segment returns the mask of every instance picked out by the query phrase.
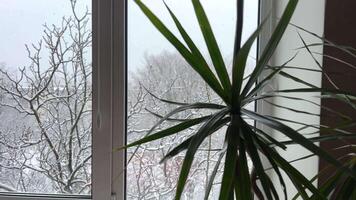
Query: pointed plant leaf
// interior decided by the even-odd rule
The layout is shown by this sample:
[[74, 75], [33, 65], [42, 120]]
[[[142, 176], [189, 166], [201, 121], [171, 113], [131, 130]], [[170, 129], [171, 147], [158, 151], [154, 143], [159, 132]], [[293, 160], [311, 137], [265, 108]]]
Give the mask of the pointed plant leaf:
[[295, 76], [290, 74], [291, 73], [287, 73], [283, 71], [282, 72], [281, 70], [280, 75], [284, 77], [292, 80], [298, 83], [300, 83], [309, 87], [313, 88], [317, 88], [318, 87], [301, 79]]
[[240, 138], [239, 137], [239, 124], [240, 124], [239, 120], [240, 120], [238, 116], [233, 115], [232, 118], [231, 122], [227, 130], [227, 140], [228, 144], [227, 149], [225, 160], [224, 170], [222, 180], [219, 199], [222, 200], [228, 200], [233, 187], [233, 183], [235, 182], [236, 163], [238, 146]]
[[298, 184], [303, 189], [302, 184], [306, 187], [312, 192], [322, 199], [326, 198], [316, 189], [314, 185], [287, 161], [274, 150], [263, 143], [259, 143], [260, 146], [264, 148], [264, 151], [268, 152], [271, 157], [280, 168], [284, 170], [285, 173], [289, 176], [296, 187], [298, 187]]
[[[156, 117], [161, 119], [165, 117], [161, 115], [155, 112], [154, 112], [147, 108], [145, 108], [146, 111], [152, 115]], [[167, 121], [171, 121], [182, 122], [187, 121], [187, 119], [177, 118], [172, 118], [170, 117], [165, 120]]]
[[200, 63], [198, 59], [186, 48], [184, 44], [180, 42], [178, 38], [172, 33], [154, 13], [140, 0], [133, 0], [138, 5], [141, 10], [155, 27], [176, 49], [182, 56], [190, 65], [204, 80], [208, 84], [225, 102], [229, 102], [229, 100], [226, 96], [227, 92], [226, 94], [212, 71], [208, 68]]
[[261, 149], [261, 150], [266, 157], [269, 161], [269, 162], [276, 173], [282, 186], [283, 191], [285, 198], [285, 200], [288, 200], [287, 189], [287, 188], [281, 173], [277, 165], [270, 155], [268, 150], [265, 149], [269, 147], [263, 144], [266, 144], [266, 141], [265, 141], [261, 138], [257, 136], [253, 135], [251, 136], [255, 138], [255, 140], [259, 145]]
[[242, 134], [244, 137], [247, 145], [247, 149], [250, 155], [250, 157], [253, 163], [256, 170], [256, 173], [258, 176], [265, 194], [268, 200], [273, 200], [271, 191], [271, 187], [275, 187], [272, 185], [270, 185], [269, 178], [266, 173], [265, 174], [264, 168], [255, 144], [251, 135], [253, 132], [248, 126], [242, 123]]
[[234, 55], [233, 61], [232, 76], [232, 85], [233, 105], [239, 101], [240, 91], [242, 86], [245, 69], [248, 56], [251, 48], [254, 43], [254, 42], [259, 35], [266, 22], [267, 18], [262, 21], [262, 22], [255, 31], [248, 39], [240, 49], [237, 53], [237, 55]]
[[287, 64], [293, 60], [294, 60], [297, 55], [297, 52], [296, 54], [280, 66], [278, 69], [274, 70], [270, 74], [262, 80], [258, 82], [254, 88], [247, 94], [245, 98], [247, 99], [261, 91], [264, 87], [265, 86], [273, 80], [274, 76], [281, 72]]
[[181, 152], [187, 149], [188, 149], [189, 145], [194, 137], [194, 136], [195, 135], [191, 136], [182, 142], [171, 150], [166, 154], [165, 155], [161, 160], [159, 163], [161, 164], [165, 162], [171, 158], [175, 156]]
[[[194, 57], [199, 60], [200, 65], [204, 66], [206, 69], [211, 71], [206, 61], [200, 51], [194, 43], [193, 41], [183, 27], [178, 19], [165, 2], [164, 3], [165, 5], [177, 27], [181, 35], [191, 51]], [[228, 98], [227, 96], [224, 98]], [[226, 93], [223, 94], [226, 95]], [[211, 73], [213, 72], [209, 72]]]
[[314, 52], [314, 51], [311, 53], [316, 54], [322, 56], [325, 58], [329, 58], [328, 59], [336, 61], [345, 65], [355, 70], [356, 70], [356, 66], [348, 62], [338, 58], [337, 57], [326, 54], [323, 52], [324, 53]]
[[229, 111], [229, 109], [227, 108], [213, 115], [198, 131], [194, 136], [191, 141], [188, 147], [181, 169], [178, 181], [177, 183], [175, 199], [180, 200], [190, 171], [190, 169], [194, 159], [194, 156], [197, 150], [206, 137], [211, 134], [212, 130], [214, 130], [218, 127], [221, 127], [223, 120], [223, 119]]
[[298, 31], [297, 32], [297, 33], [304, 46], [306, 46], [306, 49], [309, 54], [312, 58], [314, 62], [322, 71], [323, 77], [325, 77], [328, 82], [336, 89], [339, 89], [337, 85], [335, 83], [325, 71], [320, 63], [315, 57], [313, 53], [311, 51], [307, 45], [305, 41]]
[[252, 186], [250, 176], [249, 170], [246, 153], [246, 149], [245, 144], [243, 140], [240, 140], [239, 149], [239, 155], [238, 162], [236, 170], [236, 178], [235, 187], [236, 199], [252, 200], [253, 198]]
[[143, 138], [118, 149], [119, 150], [126, 148], [132, 147], [138, 145], [153, 141], [172, 135], [196, 125], [201, 123], [209, 118], [211, 116], [205, 116], [207, 117], [203, 117], [189, 120], [183, 122], [179, 124], [155, 133], [151, 135], [149, 135]]
[[340, 90], [334, 90], [323, 88], [294, 88], [296, 89], [292, 89], [276, 90], [272, 92], [279, 93], [310, 93], [308, 92], [314, 93], [321, 92], [323, 96], [324, 95], [330, 95], [330, 98], [337, 98], [334, 96], [339, 95], [345, 95], [351, 97], [356, 98], [356, 94], [351, 92]]
[[269, 141], [270, 141], [270, 143], [275, 145], [283, 149], [284, 150], [288, 149], [287, 148], [284, 144], [279, 141], [278, 141], [271, 136], [267, 133], [263, 131], [262, 130], [257, 128], [254, 126], [249, 125], [249, 127], [257, 133], [259, 133], [265, 138]]
[[167, 114], [162, 118], [154, 125], [151, 128], [146, 135], [148, 135], [152, 133], [156, 128], [157, 127], [165, 121], [170, 117], [173, 115], [186, 110], [193, 109], [222, 109], [225, 107], [216, 104], [204, 103], [192, 103], [194, 104], [184, 105], [179, 107], [173, 110]]
[[192, 2], [199, 25], [207, 46], [209, 53], [217, 74], [219, 78], [224, 89], [230, 94], [231, 88], [230, 78], [229, 77], [224, 61], [218, 45], [213, 32], [206, 14], [202, 5], [201, 6], [200, 0], [192, 0]]
[[205, 193], [204, 200], [209, 200], [209, 195], [211, 190], [216, 176], [221, 162], [226, 152], [227, 144], [227, 140], [226, 142], [225, 140], [224, 145], [219, 155], [213, 170], [209, 178], [209, 180], [207, 186], [205, 190]]
[[[146, 133], [144, 137], [148, 136], [149, 135], [161, 124], [168, 119], [173, 115], [186, 110], [193, 109], [219, 109], [224, 108], [224, 106], [220, 106], [216, 104], [204, 103], [192, 103], [194, 104], [184, 105], [179, 107], [173, 110], [166, 115], [162, 118], [155, 124], [152, 126], [150, 130]], [[140, 146], [138, 145], [131, 156], [128, 160], [128, 163], [130, 163], [133, 157], [138, 150]]]
[[174, 101], [161, 98], [154, 94], [150, 91], [144, 86], [143, 87], [148, 94], [156, 99], [165, 103], [176, 105], [184, 106], [185, 105], [189, 105], [189, 103], [185, 103]]
[[[194, 135], [188, 138], [171, 150], [161, 159], [160, 163], [162, 163], [178, 154], [183, 151], [187, 149], [194, 136]], [[211, 130], [209, 134], [211, 134], [219, 129], [227, 123], [230, 119], [229, 117], [225, 118], [224, 118], [215, 129]]]
[[[326, 196], [330, 196], [334, 193], [338, 193], [340, 192], [337, 188], [338, 186], [339, 188], [341, 184], [339, 183], [343, 180], [345, 180], [345, 177], [348, 177], [343, 173], [344, 172], [339, 170], [334, 173], [323, 183], [319, 186], [319, 190]], [[330, 169], [331, 165], [329, 165], [325, 167], [311, 180], [317, 180], [318, 177], [322, 175], [324, 176], [329, 174], [325, 174], [330, 172], [327, 170]], [[355, 169], [354, 161], [351, 158], [351, 161], [349, 161], [345, 164], [352, 169], [353, 168]], [[311, 198], [313, 200], [317, 200], [317, 198], [314, 194]], [[297, 199], [298, 195], [299, 194], [297, 194], [294, 199]], [[351, 197], [350, 193], [349, 195], [348, 193], [348, 197]], [[353, 185], [354, 190], [356, 190], [354, 186]], [[342, 156], [341, 158], [338, 159], [342, 159]], [[356, 183], [352, 184], [355, 185]]]
[[[290, 23], [290, 25], [295, 27], [321, 40], [324, 43], [320, 43], [320, 46], [326, 46], [334, 47], [347, 53], [352, 56], [356, 58], [356, 54], [352, 52], [356, 52], [356, 49], [355, 49], [352, 47], [340, 45], [337, 44], [332, 42], [333, 41], [327, 40], [327, 39], [312, 32], [302, 27], [292, 23]], [[318, 44], [315, 44], [311, 46], [319, 46]], [[306, 46], [304, 46], [300, 48], [304, 48]]]
[[[348, 134], [344, 134], [339, 133], [335, 134], [330, 134], [314, 137], [309, 138], [307, 139], [313, 142], [331, 141], [335, 140], [346, 139], [354, 139], [356, 138], [356, 134], [351, 134], [353, 135]], [[287, 145], [296, 144], [296, 141], [292, 140], [287, 140], [289, 141], [281, 141], [282, 144]]]
[[[300, 71], [300, 70], [303, 71], [307, 71], [320, 73], [323, 71], [321, 70], [315, 69], [303, 67], [291, 66], [284, 66], [283, 67], [285, 69], [292, 69]], [[273, 66], [267, 65], [267, 67], [274, 70], [278, 70], [281, 67], [283, 66], [281, 66]]]
[[[290, 96], [282, 95], [278, 95], [274, 94], [276, 95], [267, 95], [255, 96], [258, 98], [252, 98], [255, 100], [270, 98], [284, 98], [289, 100], [302, 101], [313, 105], [321, 108], [322, 109], [327, 111], [338, 116], [338, 117], [342, 118], [346, 120], [352, 120], [352, 118], [335, 110], [323, 105], [320, 105], [320, 103], [317, 103], [313, 101], [303, 98], [294, 97]], [[245, 105], [248, 102], [244, 102]], [[259, 98], [260, 97], [262, 98]]]
[[266, 100], [263, 101], [266, 102], [268, 104], [272, 105], [274, 107], [290, 111], [296, 113], [303, 114], [311, 116], [319, 117], [320, 115], [321, 114], [315, 113], [314, 113], [306, 111], [299, 109], [297, 109], [286, 106], [279, 105], [270, 101]]
[[185, 42], [188, 46], [194, 56], [198, 59], [199, 59], [199, 63], [204, 66], [210, 70], [209, 66], [198, 48], [197, 47], [184, 28], [181, 24], [177, 17], [175, 15], [165, 2], [164, 3], [165, 5], [172, 18]]
[[267, 63], [270, 59], [274, 52], [286, 29], [290, 21], [298, 2], [298, 0], [289, 0], [289, 1], [285, 9], [283, 14], [278, 23], [272, 35], [265, 48], [258, 61], [254, 70], [244, 88], [241, 95], [246, 97], [246, 95], [257, 80]]
[[351, 176], [355, 178], [356, 178], [356, 172], [353, 171], [345, 167], [338, 161], [329, 154], [319, 147], [315, 145], [312, 141], [310, 141], [304, 137], [304, 136], [297, 132], [293, 129], [286, 125], [282, 123], [267, 117], [245, 109], [244, 108], [241, 112], [246, 115], [247, 115], [253, 119], [274, 129], [277, 130], [293, 140], [294, 140], [300, 145], [307, 149], [313, 153], [317, 154], [318, 156], [338, 168], [343, 170]]

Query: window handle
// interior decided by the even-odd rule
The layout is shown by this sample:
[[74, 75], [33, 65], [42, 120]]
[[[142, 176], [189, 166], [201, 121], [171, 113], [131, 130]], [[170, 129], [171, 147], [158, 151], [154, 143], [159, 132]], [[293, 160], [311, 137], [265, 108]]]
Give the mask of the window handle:
[[111, 196], [111, 200], [117, 200], [117, 196], [116, 193], [112, 193]]

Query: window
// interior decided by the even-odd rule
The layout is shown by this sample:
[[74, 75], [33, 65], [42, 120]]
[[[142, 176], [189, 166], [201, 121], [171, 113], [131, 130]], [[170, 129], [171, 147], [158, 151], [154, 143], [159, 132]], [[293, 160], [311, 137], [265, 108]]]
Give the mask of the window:
[[33, 199], [50, 198], [89, 198], [91, 194], [92, 160], [92, 62], [91, 0], [41, 0], [33, 1], [7, 0], [0, 3], [0, 24], [2, 28], [0, 39], [0, 99], [0, 199], [20, 199], [33, 197]]
[[[194, 102], [207, 102], [222, 103], [217, 96], [189, 66], [174, 48], [161, 35], [145, 17], [133, 1], [128, 1], [127, 46], [127, 139], [129, 143], [143, 137], [159, 119], [159, 115], [165, 115], [176, 107], [163, 102], [157, 98], [162, 98], [174, 101], [187, 103]], [[176, 135], [138, 147], [134, 147], [127, 150], [127, 157], [126, 196], [127, 200], [136, 199], [173, 199], [175, 194], [175, 188], [184, 154], [180, 154], [162, 164], [159, 163], [165, 154], [179, 143], [185, 140], [195, 130], [187, 130]], [[183, 199], [204, 199], [204, 190], [208, 182], [208, 178], [215, 165], [223, 140], [223, 134], [214, 134], [200, 146], [200, 150], [197, 154], [185, 190]], [[231, 0], [222, 2], [211, 0], [203, 3], [220, 46], [227, 66], [231, 66], [235, 31], [236, 0]], [[203, 54], [208, 55], [190, 0], [171, 1], [166, 2], [177, 16], [190, 35], [197, 44], [198, 48], [203, 49]], [[245, 1], [244, 31], [243, 36], [244, 41], [256, 29], [258, 20], [258, 0]], [[176, 30], [174, 24], [162, 1], [144, 1], [144, 3], [169, 27]], [[174, 118], [182, 119], [200, 117], [205, 114], [197, 111], [182, 112]], [[248, 61], [251, 67], [246, 69], [246, 75], [250, 73], [255, 61], [257, 48], [255, 44]], [[218, 199], [219, 183], [215, 183], [210, 198]], [[166, 128], [177, 122], [173, 120], [160, 126], [157, 130]], [[254, 105], [250, 105], [250, 109], [254, 109]], [[178, 30], [174, 34], [179, 35]]]
[[[174, 94], [180, 94], [178, 100], [187, 101], [218, 101], [194, 73], [189, 74], [187, 65], [135, 7], [132, 1], [100, 0], [40, 0], [34, 1], [6, 0], [0, 6], [0, 24], [3, 28], [0, 34], [0, 67], [4, 76], [0, 77], [2, 92], [0, 96], [0, 116], [5, 116], [6, 121], [0, 120], [0, 172], [0, 199], [12, 200], [27, 199], [45, 200], [74, 199], [135, 199], [135, 191], [139, 187], [155, 183], [157, 187], [149, 187], [148, 192], [143, 194], [149, 196], [161, 191], [166, 192], [161, 198], [170, 197], [174, 191], [174, 183], [179, 167], [179, 157], [168, 165], [158, 165], [159, 157], [171, 146], [167, 145], [161, 149], [158, 142], [151, 147], [159, 149], [161, 153], [153, 153], [152, 149], [144, 149], [146, 156], [135, 160], [139, 165], [127, 166], [127, 175], [125, 179], [125, 157], [130, 158], [132, 149], [128, 150], [128, 154], [122, 151], [112, 151], [116, 147], [125, 145], [125, 134], [127, 129], [127, 140], [131, 141], [140, 136], [156, 119], [149, 112], [165, 113], [170, 108], [151, 97], [144, 88], [151, 89], [153, 93], [162, 97], [174, 99]], [[70, 113], [64, 107], [71, 107], [76, 100], [81, 101], [76, 105], [84, 105], [82, 114], [75, 126], [74, 137], [79, 139], [72, 140], [73, 155], [59, 155], [59, 165], [68, 165], [70, 158], [77, 159], [75, 165], [81, 166], [76, 179], [72, 181], [83, 189], [57, 186], [49, 183], [54, 180], [29, 167], [39, 165], [41, 161], [48, 161], [53, 174], [58, 167], [56, 157], [41, 130], [52, 130], [50, 137], [54, 137], [53, 148], [62, 148], [61, 153], [68, 151], [68, 141], [55, 136], [62, 127], [71, 130], [69, 125], [73, 122], [62, 118]], [[217, 1], [210, 0], [205, 4], [227, 64], [231, 58], [234, 23], [234, 0], [227, 1], [227, 4], [217, 6]], [[206, 174], [212, 168], [216, 152], [203, 150], [201, 156], [206, 158], [201, 164], [197, 163], [195, 177], [202, 183], [190, 182], [196, 189], [187, 192], [187, 198], [194, 192], [202, 191]], [[192, 15], [193, 9], [186, 17], [183, 8], [191, 3], [187, 0], [177, 2], [171, 0], [167, 2], [189, 28], [189, 31], [200, 48], [204, 48], [197, 26], [190, 22], [189, 16], [195, 19]], [[18, 111], [31, 109], [30, 105], [20, 107], [28, 101], [8, 92], [21, 92], [24, 98], [35, 94], [45, 86], [43, 100], [34, 103], [44, 109], [38, 113], [45, 124], [39, 127], [33, 115]], [[245, 39], [256, 27], [258, 15], [258, 0], [246, 1]], [[148, 4], [172, 27], [166, 12], [161, 12], [162, 4]], [[151, 82], [156, 75], [161, 80], [161, 68], [164, 73], [175, 75], [161, 82]], [[146, 170], [142, 174], [149, 178], [147, 184], [134, 177], [139, 170]], [[56, 48], [71, 47], [62, 58]], [[139, 160], [151, 158], [150, 165], [140, 166]], [[206, 145], [218, 145], [219, 138], [212, 138]], [[27, 181], [27, 185], [20, 181], [12, 185], [10, 181], [21, 180], [21, 176]], [[147, 34], [153, 40], [141, 45]], [[40, 59], [41, 69], [36, 71], [36, 59]], [[65, 74], [72, 76], [66, 80], [71, 82], [66, 89]], [[150, 79], [142, 79], [145, 69], [148, 73]], [[170, 70], [161, 67], [167, 63], [173, 66]], [[61, 47], [57, 45], [55, 37], [62, 39]], [[148, 118], [147, 123], [142, 123], [138, 120], [143, 117]], [[172, 185], [160, 187], [167, 179]], [[82, 31], [81, 44], [79, 40], [78, 27]], [[16, 169], [12, 169], [3, 164], [17, 165]], [[189, 117], [197, 113], [185, 113], [182, 117]], [[38, 71], [43, 74], [36, 78], [37, 74], [27, 75]], [[167, 141], [172, 146], [175, 141], [171, 138]], [[250, 62], [254, 62], [255, 53], [252, 53]], [[15, 129], [17, 134], [5, 134], [5, 130], [13, 133]], [[216, 11], [222, 17], [213, 17]], [[136, 128], [133, 119], [138, 119]], [[45, 154], [45, 159], [36, 160]], [[204, 95], [210, 99], [199, 99]], [[154, 175], [154, 170], [158, 171], [158, 177]], [[63, 176], [68, 176], [69, 172], [63, 172]], [[18, 179], [5, 178], [10, 175]], [[124, 47], [127, 39], [127, 53]], [[42, 39], [41, 50], [38, 43]], [[168, 178], [164, 178], [164, 168]], [[76, 84], [72, 83], [79, 75]], [[127, 74], [126, 71], [126, 53], [127, 55]], [[24, 44], [28, 44], [28, 53]], [[196, 91], [204, 92], [201, 96]], [[126, 108], [128, 119], [125, 119]], [[147, 68], [152, 63], [152, 69]], [[55, 72], [53, 78], [49, 75]], [[69, 95], [64, 92], [74, 92]], [[125, 88], [128, 83], [126, 96]], [[42, 107], [43, 102], [48, 106]], [[76, 8], [72, 9], [73, 2]], [[181, 77], [176, 75], [182, 73]], [[138, 84], [140, 80], [143, 85]]]

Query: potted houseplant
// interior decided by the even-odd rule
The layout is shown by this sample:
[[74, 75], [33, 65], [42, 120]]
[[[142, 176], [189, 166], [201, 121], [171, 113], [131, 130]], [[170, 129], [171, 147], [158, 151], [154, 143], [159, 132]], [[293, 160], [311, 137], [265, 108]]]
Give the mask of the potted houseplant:
[[[204, 10], [199, 0], [192, 0], [194, 10], [207, 46], [213, 67], [210, 67], [203, 55], [187, 33], [172, 10], [166, 5], [168, 10], [184, 41], [180, 41], [142, 1], [135, 0], [135, 2], [152, 23], [177, 50], [185, 60], [201, 77], [206, 83], [222, 100], [224, 104], [197, 102], [189, 104], [162, 99], [159, 100], [179, 106], [160, 119], [148, 132], [145, 137], [122, 148], [126, 148], [139, 145], [163, 138], [180, 132], [191, 127], [199, 125], [194, 134], [168, 152], [162, 160], [163, 162], [181, 152], [186, 151], [177, 184], [175, 199], [180, 199], [196, 152], [205, 139], [227, 125], [224, 147], [219, 158], [219, 164], [225, 154], [225, 160], [219, 199], [233, 199], [244, 200], [253, 199], [254, 194], [261, 199], [279, 199], [276, 189], [270, 178], [267, 174], [261, 160], [261, 153], [265, 156], [271, 165], [271, 169], [278, 175], [280, 182], [284, 189], [285, 198], [287, 198], [285, 181], [281, 174], [281, 170], [285, 172], [299, 192], [300, 196], [304, 199], [326, 199], [336, 186], [331, 183], [318, 189], [312, 184], [313, 180], [309, 180], [278, 153], [275, 148], [286, 149], [288, 144], [297, 144], [309, 150], [314, 154], [327, 161], [339, 170], [337, 176], [331, 178], [329, 182], [334, 182], [339, 176], [348, 176], [351, 185], [356, 179], [353, 161], [347, 167], [341, 163], [315, 144], [315, 142], [345, 137], [356, 136], [352, 133], [338, 132], [335, 128], [335, 133], [327, 136], [319, 136], [307, 139], [299, 132], [277, 119], [246, 109], [247, 104], [283, 93], [322, 92], [322, 96], [352, 103], [349, 98], [355, 98], [355, 94], [337, 89], [331, 90], [320, 87], [314, 86], [283, 71], [288, 62], [281, 66], [274, 67], [267, 65], [290, 21], [299, 0], [289, 0], [285, 10], [263, 52], [259, 57], [252, 73], [244, 85], [243, 80], [247, 57], [254, 42], [263, 28], [265, 22], [263, 21], [245, 43], [241, 45], [243, 6], [243, 0], [237, 0], [237, 17], [235, 41], [231, 80], [214, 35]], [[179, 123], [163, 130], [155, 131], [156, 127], [176, 114], [189, 109], [205, 109], [214, 110], [213, 114], [198, 118], [183, 120]], [[285, 90], [273, 90], [266, 93], [260, 93], [263, 89], [278, 73], [305, 85], [305, 88], [300, 88]], [[276, 140], [257, 127], [247, 124], [246, 117], [284, 134], [290, 140], [282, 142]], [[209, 199], [209, 193], [216, 174], [215, 169], [210, 178], [209, 184], [206, 190], [205, 199]], [[258, 80], [262, 72], [267, 70], [268, 74], [264, 79]], [[252, 172], [249, 168], [247, 157], [252, 160]], [[308, 45], [303, 46], [308, 49]]]

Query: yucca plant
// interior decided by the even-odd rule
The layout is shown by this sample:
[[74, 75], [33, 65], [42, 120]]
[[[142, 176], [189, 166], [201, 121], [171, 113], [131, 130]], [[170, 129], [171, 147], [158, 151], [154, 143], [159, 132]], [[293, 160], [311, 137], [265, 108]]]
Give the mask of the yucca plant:
[[[168, 152], [162, 160], [163, 162], [181, 152], [186, 151], [176, 189], [175, 199], [180, 200], [195, 154], [202, 143], [208, 136], [215, 133], [223, 127], [227, 126], [224, 145], [217, 164], [210, 177], [210, 181], [206, 190], [205, 199], [209, 199], [209, 194], [219, 166], [223, 158], [225, 159], [219, 199], [225, 200], [229, 199], [246, 200], [253, 199], [255, 195], [262, 199], [279, 199], [274, 183], [266, 173], [266, 169], [261, 160], [261, 155], [265, 156], [269, 162], [273, 171], [277, 174], [284, 191], [284, 198], [288, 200], [285, 181], [281, 175], [281, 171], [285, 172], [303, 199], [326, 199], [328, 194], [312, 185], [313, 180], [309, 180], [278, 153], [275, 148], [286, 149], [288, 144], [298, 144], [336, 167], [340, 173], [354, 181], [356, 177], [356, 171], [344, 165], [316, 145], [315, 142], [343, 137], [355, 137], [354, 134], [328, 127], [317, 127], [332, 130], [336, 130], [336, 132], [327, 136], [319, 136], [308, 139], [298, 131], [283, 123], [279, 119], [269, 116], [265, 116], [245, 108], [247, 104], [260, 100], [277, 96], [303, 101], [308, 101], [300, 98], [279, 95], [285, 93], [309, 93], [320, 92], [322, 97], [333, 98], [350, 103], [356, 95], [336, 89], [330, 90], [318, 87], [304, 81], [282, 70], [287, 67], [288, 62], [281, 66], [269, 66], [268, 63], [287, 27], [299, 0], [289, 0], [286, 8], [264, 50], [256, 62], [256, 66], [245, 83], [243, 83], [246, 64], [251, 47], [263, 28], [264, 22], [260, 24], [256, 31], [249, 37], [245, 43], [241, 44], [243, 9], [243, 0], [237, 0], [237, 17], [235, 41], [231, 80], [206, 14], [199, 0], [191, 0], [213, 65], [211, 68], [203, 55], [187, 33], [177, 17], [170, 8], [166, 6], [185, 43], [181, 42], [141, 0], [133, 0], [152, 23], [175, 48], [187, 62], [222, 100], [224, 104], [197, 102], [189, 104], [162, 99], [159, 100], [179, 106], [160, 119], [150, 130], [145, 137], [124, 147], [125, 148], [136, 146], [178, 133], [189, 128], [199, 125], [194, 134]], [[183, 120], [179, 123], [161, 131], [154, 131], [160, 124], [168, 120], [174, 115], [190, 109], [203, 109], [214, 110], [213, 114], [198, 118]], [[273, 90], [266, 93], [261, 93], [262, 89], [278, 74], [303, 84], [306, 88], [300, 88], [284, 90]], [[281, 142], [276, 140], [260, 129], [247, 123], [247, 119], [251, 119], [287, 136], [290, 140]], [[266, 70], [270, 73], [260, 81], [261, 73]], [[252, 162], [252, 166], [248, 166], [248, 156]], [[306, 43], [303, 48], [309, 48]]]
[[[343, 171], [338, 171], [333, 174], [320, 186], [320, 190], [324, 195], [329, 197], [330, 200], [337, 200], [356, 199], [356, 181], [353, 177], [349, 176], [344, 176], [346, 175], [341, 172]], [[353, 154], [349, 155], [348, 156], [348, 161], [346, 162], [346, 166], [350, 168], [351, 170], [356, 171], [356, 156]]]
[[[332, 171], [332, 165], [328, 165], [328, 166], [324, 168], [315, 176], [310, 181], [316, 181], [318, 177], [323, 176], [327, 177], [325, 181], [323, 181], [319, 187], [319, 191], [326, 197], [330, 200], [352, 200], [356, 199], [356, 179], [351, 176], [349, 176], [342, 171]], [[356, 171], [356, 158], [355, 153], [348, 153], [348, 154], [338, 158], [338, 160], [344, 160], [345, 166], [351, 170]], [[345, 145], [347, 146], [338, 147], [337, 149], [348, 147], [351, 147], [352, 152], [356, 151], [355, 150], [353, 145]], [[295, 200], [303, 194], [300, 192], [294, 196], [292, 200]]]

